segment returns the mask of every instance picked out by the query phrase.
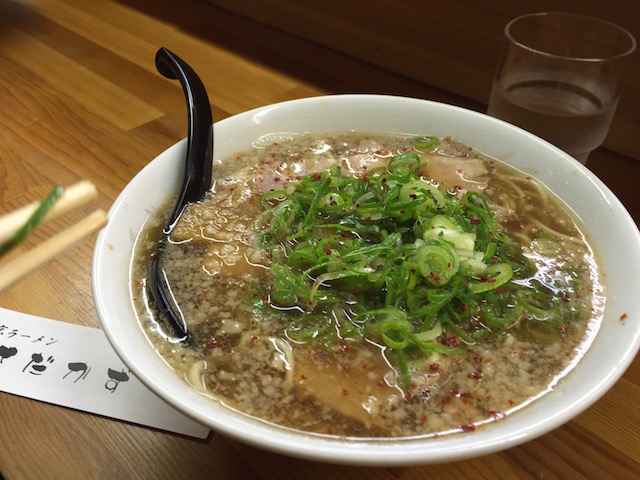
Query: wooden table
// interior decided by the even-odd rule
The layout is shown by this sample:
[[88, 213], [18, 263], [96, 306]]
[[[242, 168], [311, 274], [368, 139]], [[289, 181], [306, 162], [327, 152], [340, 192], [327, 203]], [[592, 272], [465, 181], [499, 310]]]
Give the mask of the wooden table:
[[[155, 156], [186, 135], [186, 111], [180, 85], [162, 78], [155, 70], [154, 54], [161, 45], [175, 51], [196, 68], [209, 90], [215, 121], [251, 108], [283, 100], [339, 92], [371, 92], [400, 94], [434, 99], [482, 110], [484, 106], [391, 74], [339, 54], [292, 38], [195, 0], [180, 2], [160, 1], [4, 0], [0, 7], [0, 215], [39, 198], [54, 184], [70, 185], [83, 178], [94, 182], [100, 191], [97, 205], [106, 210], [133, 176]], [[622, 479], [640, 477], [640, 360], [636, 360], [620, 381], [595, 405], [562, 427], [526, 444], [492, 455], [454, 463], [408, 468], [361, 468], [319, 464], [268, 453], [213, 434], [203, 442], [6, 394], [0, 394], [0, 470], [6, 479], [33, 478], [359, 478], [390, 479], [439, 478], [572, 478]], [[0, 307], [83, 325], [99, 327], [91, 291], [92, 237], [70, 253], [0, 295]], [[640, 176], [640, 163], [602, 149], [593, 153], [589, 165], [617, 194], [637, 221], [640, 217], [640, 203], [635, 182]], [[81, 218], [80, 212], [37, 231], [20, 252]]]

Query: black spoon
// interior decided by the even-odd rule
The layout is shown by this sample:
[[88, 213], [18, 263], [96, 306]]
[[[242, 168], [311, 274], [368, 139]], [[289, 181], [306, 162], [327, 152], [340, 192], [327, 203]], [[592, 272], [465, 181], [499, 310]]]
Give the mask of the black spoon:
[[212, 180], [213, 132], [212, 116], [209, 100], [204, 85], [192, 68], [177, 56], [165, 48], [160, 48], [156, 55], [156, 68], [165, 77], [179, 80], [183, 88], [188, 108], [188, 139], [183, 181], [174, 209], [168, 220], [150, 268], [149, 281], [149, 288], [160, 312], [170, 325], [181, 342], [189, 337], [186, 321], [172, 293], [170, 283], [162, 264], [162, 254], [168, 238], [187, 204], [198, 201], [211, 188]]

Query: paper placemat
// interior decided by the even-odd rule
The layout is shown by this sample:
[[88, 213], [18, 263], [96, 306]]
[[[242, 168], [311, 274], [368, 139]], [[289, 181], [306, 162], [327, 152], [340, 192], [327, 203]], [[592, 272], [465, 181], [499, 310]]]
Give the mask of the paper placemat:
[[0, 391], [79, 410], [202, 439], [207, 437], [209, 430], [169, 405], [151, 391], [130, 372], [114, 351], [102, 330], [38, 317], [0, 308]]

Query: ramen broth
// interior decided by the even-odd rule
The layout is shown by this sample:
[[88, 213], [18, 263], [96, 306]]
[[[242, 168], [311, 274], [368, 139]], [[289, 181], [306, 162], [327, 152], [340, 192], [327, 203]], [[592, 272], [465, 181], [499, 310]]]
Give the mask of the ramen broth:
[[[145, 283], [168, 207], [150, 218], [137, 240], [132, 271], [133, 298], [140, 320], [151, 343], [170, 366], [195, 389], [243, 413], [277, 425], [320, 434], [366, 438], [411, 437], [470, 431], [507, 416], [554, 387], [579, 359], [597, 329], [603, 308], [603, 289], [593, 253], [575, 220], [552, 194], [529, 177], [449, 138], [417, 143], [409, 136], [350, 133], [317, 135], [271, 135], [257, 140], [251, 149], [214, 164], [216, 183], [203, 201], [188, 206], [163, 253], [163, 267], [188, 325], [190, 340], [178, 343], [155, 309]], [[293, 259], [292, 251], [317, 241], [364, 242], [360, 248], [374, 250], [375, 243], [359, 231], [307, 229], [313, 237], [303, 241], [298, 237], [265, 247], [265, 239], [272, 239], [277, 217], [262, 213], [281, 204], [286, 195], [262, 196], [272, 191], [293, 192], [301, 179], [311, 184], [329, 170], [345, 178], [368, 181], [388, 173], [390, 158], [410, 152], [420, 158], [419, 184], [438, 189], [448, 202], [471, 203], [475, 193], [486, 196], [491, 214], [522, 252], [532, 271], [491, 290], [492, 298], [502, 298], [509, 289], [540, 284], [546, 299], [523, 301], [528, 311], [511, 302], [515, 317], [502, 324], [485, 320], [483, 308], [488, 312], [494, 301], [469, 294], [478, 307], [459, 300], [432, 315], [428, 327], [414, 327], [421, 320], [408, 310], [413, 290], [432, 288], [423, 310], [447, 287], [441, 277], [408, 270], [407, 297], [398, 297], [389, 306], [391, 283], [385, 278], [330, 273], [318, 280], [322, 270], [307, 269], [316, 297], [287, 299], [278, 289], [272, 264]], [[496, 260], [487, 253], [463, 260], [464, 268], [484, 270], [459, 285], [476, 284], [475, 293], [499, 278], [487, 278]], [[418, 255], [424, 245], [441, 244], [448, 231], [445, 227], [434, 241], [426, 231], [415, 240], [405, 241], [417, 225], [399, 232], [404, 250]], [[388, 327], [370, 330], [363, 318], [373, 325], [394, 311], [403, 317], [391, 325], [409, 325], [410, 333]], [[365, 298], [367, 285], [379, 285], [377, 298]], [[325, 205], [339, 211], [341, 199], [323, 198]], [[362, 231], [378, 217], [360, 216]], [[364, 265], [367, 275], [374, 275], [380, 266]], [[373, 314], [357, 313], [382, 301]], [[547, 311], [560, 312], [558, 319], [545, 316]], [[328, 249], [326, 255], [339, 260], [334, 250]], [[530, 298], [528, 291], [512, 298]], [[471, 214], [471, 228], [479, 220]], [[409, 193], [409, 204], [418, 194]], [[444, 246], [450, 249], [457, 237]], [[334, 294], [339, 300], [326, 302]]]

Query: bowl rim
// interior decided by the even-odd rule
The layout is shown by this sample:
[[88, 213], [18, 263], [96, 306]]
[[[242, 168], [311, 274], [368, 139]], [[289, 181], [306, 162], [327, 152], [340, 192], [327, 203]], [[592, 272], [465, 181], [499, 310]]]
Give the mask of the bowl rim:
[[[377, 466], [403, 466], [459, 460], [490, 453], [528, 441], [554, 429], [588, 408], [616, 382], [632, 361], [640, 348], [640, 333], [638, 328], [627, 338], [626, 347], [612, 364], [612, 371], [585, 390], [578, 403], [560, 404], [559, 408], [532, 425], [519, 422], [520, 429], [513, 431], [500, 422], [472, 433], [459, 434], [433, 439], [380, 441], [328, 439], [277, 427], [231, 412], [224, 406], [208, 407], [192, 394], [185, 397], [168, 388], [173, 382], [159, 384], [156, 378], [148, 374], [149, 368], [158, 368], [159, 357], [151, 360], [128, 346], [126, 333], [114, 318], [114, 308], [107, 294], [111, 280], [109, 260], [113, 239], [115, 221], [124, 215], [129, 207], [129, 199], [145, 178], [154, 176], [161, 167], [182, 154], [186, 146], [185, 138], [160, 154], [140, 171], [121, 192], [108, 213], [109, 223], [98, 235], [93, 257], [92, 286], [98, 316], [109, 341], [123, 361], [142, 382], [159, 396], [184, 413], [224, 435], [263, 449], [306, 459], [343, 464]], [[463, 117], [504, 132], [562, 162], [566, 175], [574, 175], [600, 195], [602, 200], [617, 217], [617, 221], [631, 237], [635, 255], [640, 259], [640, 234], [635, 223], [623, 205], [615, 196], [595, 175], [574, 159], [552, 145], [519, 128], [483, 114], [459, 107], [421, 99], [384, 95], [351, 94], [303, 98], [260, 107], [225, 119], [215, 123], [214, 132], [223, 131], [227, 128], [242, 128], [247, 124], [255, 125], [274, 115], [289, 115], [291, 111], [320, 112], [345, 103], [362, 107], [375, 104], [387, 108], [423, 108], [441, 114]], [[517, 423], [512, 419], [523, 412], [518, 412], [509, 417], [512, 424]], [[525, 408], [530, 409], [535, 406], [535, 402]], [[640, 272], [636, 281], [640, 284]]]

